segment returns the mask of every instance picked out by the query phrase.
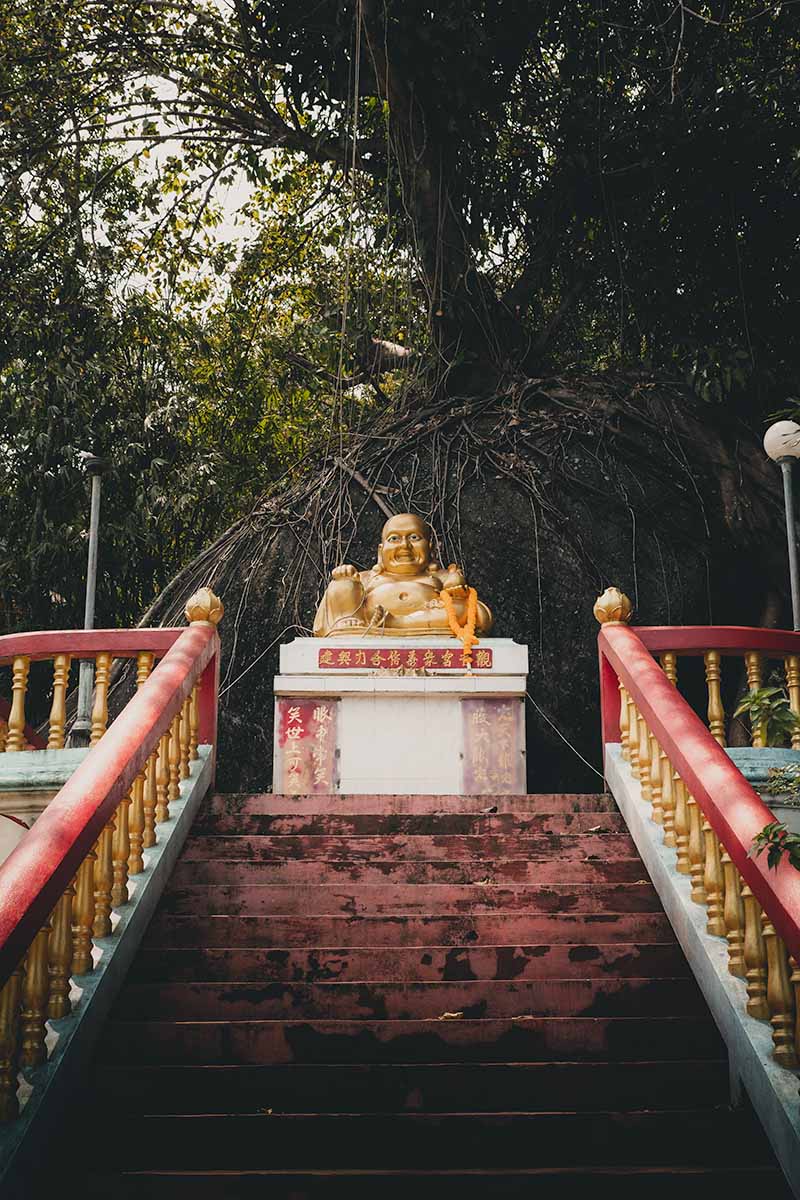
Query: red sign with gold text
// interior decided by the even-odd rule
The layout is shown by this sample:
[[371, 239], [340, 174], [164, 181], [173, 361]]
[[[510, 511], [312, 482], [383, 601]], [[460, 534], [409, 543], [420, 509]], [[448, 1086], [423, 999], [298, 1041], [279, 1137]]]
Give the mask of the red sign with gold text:
[[[318, 667], [330, 669], [416, 670], [467, 670], [467, 663], [462, 652], [445, 648], [413, 649], [372, 649], [344, 647], [320, 649], [318, 656]], [[493, 653], [491, 649], [483, 649], [478, 646], [473, 650], [472, 667], [478, 670], [492, 669]]]
[[332, 794], [336, 788], [335, 767], [337, 715], [337, 702], [323, 699], [297, 699], [280, 697], [277, 701], [276, 711], [277, 787], [283, 794]]

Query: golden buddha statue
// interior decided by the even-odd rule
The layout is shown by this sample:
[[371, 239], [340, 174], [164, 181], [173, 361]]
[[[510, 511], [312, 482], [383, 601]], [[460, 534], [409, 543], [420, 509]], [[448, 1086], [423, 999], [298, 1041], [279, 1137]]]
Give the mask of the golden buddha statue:
[[[412, 514], [397, 514], [384, 524], [376, 565], [369, 570], [360, 572], [350, 564], [336, 566], [316, 613], [313, 632], [319, 637], [367, 634], [394, 636], [451, 636], [451, 626], [442, 593], [448, 593], [450, 606], [457, 621], [463, 625], [467, 612], [469, 590], [460, 567], [452, 563], [446, 570], [431, 560], [431, 529], [424, 520]], [[475, 633], [486, 634], [492, 627], [492, 614], [486, 605], [478, 601], [475, 619]]]

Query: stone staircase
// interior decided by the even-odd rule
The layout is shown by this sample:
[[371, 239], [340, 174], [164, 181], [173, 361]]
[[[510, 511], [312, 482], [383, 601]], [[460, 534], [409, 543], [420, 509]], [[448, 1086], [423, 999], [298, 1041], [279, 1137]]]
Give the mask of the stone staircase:
[[761, 1129], [748, 1109], [730, 1110], [725, 1050], [614, 804], [605, 796], [543, 795], [516, 797], [300, 797], [227, 795], [209, 798], [191, 834], [102, 1039], [92, 1076], [92, 1158], [86, 1195], [211, 1199], [265, 1196], [275, 1200], [429, 1197], [595, 1197], [605, 1187], [617, 1197], [752, 1197], [755, 1188], [775, 1200], [789, 1195]]

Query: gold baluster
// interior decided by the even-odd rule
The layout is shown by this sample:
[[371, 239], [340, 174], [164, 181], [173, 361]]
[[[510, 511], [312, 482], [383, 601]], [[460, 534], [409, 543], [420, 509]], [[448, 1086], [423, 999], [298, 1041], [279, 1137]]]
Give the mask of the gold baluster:
[[723, 846], [721, 846], [721, 862], [724, 881], [724, 920], [729, 949], [729, 973], [741, 978], [746, 978], [746, 966], [744, 956], [744, 914], [741, 895], [741, 881], [738, 870]]
[[675, 828], [675, 808], [674, 775], [671, 763], [665, 751], [661, 749], [660, 756], [661, 794], [661, 803], [663, 815], [664, 837], [664, 845], [670, 847], [676, 847], [677, 843]]
[[190, 774], [190, 718], [191, 696], [187, 696], [182, 707], [180, 721], [180, 780], [188, 778]]
[[[154, 816], [154, 798], [148, 813], [146, 793], [150, 763], [150, 758], [145, 768], [134, 781], [131, 794], [132, 798], [128, 818], [129, 826], [128, 830], [130, 850], [128, 860], [128, 871], [130, 875], [141, 873], [144, 868], [142, 853], [143, 848], [155, 844], [155, 838], [148, 840], [148, 831], [152, 836]], [[154, 660], [154, 654], [149, 651], [141, 651], [137, 656], [137, 674], [136, 679], [137, 689], [143, 686], [150, 674]]]
[[12, 702], [7, 722], [7, 731], [5, 748], [6, 752], [18, 752], [23, 750], [26, 744], [25, 735], [25, 701], [30, 661], [28, 656], [18, 656], [13, 659], [12, 670]]
[[[198, 751], [199, 731], [199, 684], [195, 684], [191, 693], [190, 716], [190, 759], [195, 762], [199, 757]], [[624, 710], [627, 718], [627, 705]]]
[[790, 985], [793, 989], [795, 1005], [795, 1048], [800, 1053], [800, 966], [795, 958], [790, 956], [788, 961], [791, 973], [790, 976]]
[[640, 719], [637, 707], [633, 699], [629, 696], [629, 749], [631, 769], [636, 779], [640, 778], [639, 751], [639, 727]]
[[649, 736], [650, 746], [650, 787], [652, 808], [651, 813], [651, 819], [658, 824], [663, 824], [662, 792], [661, 773], [660, 746], [655, 736], [651, 732]]
[[767, 1020], [770, 1015], [767, 999], [767, 959], [762, 927], [760, 906], [748, 885], [743, 883], [741, 894], [745, 917], [744, 958], [746, 969], [746, 982], [748, 998], [746, 1008], [749, 1015], [757, 1019]]
[[106, 731], [108, 719], [108, 689], [112, 657], [109, 652], [101, 652], [96, 655], [95, 664], [94, 699], [91, 716], [91, 728], [90, 745], [95, 745]]
[[22, 968], [18, 967], [11, 975], [0, 991], [0, 1121], [10, 1121], [15, 1119], [19, 1112], [18, 1098], [19, 1042], [21, 1011]]
[[94, 870], [94, 895], [95, 909], [93, 927], [93, 935], [95, 939], [109, 937], [112, 931], [111, 913], [112, 909], [113, 867], [113, 837], [115, 825], [113, 817], [100, 834], [97, 845], [97, 857]]
[[156, 798], [155, 819], [158, 824], [169, 820], [169, 751], [171, 738], [169, 729], [160, 739], [158, 755], [158, 761], [156, 777]]
[[[748, 685], [750, 692], [758, 691], [762, 685], [762, 662], [760, 653], [755, 651], [745, 653], [745, 661]], [[757, 725], [752, 727], [752, 747], [764, 747], [766, 743], [763, 726]]]
[[68, 688], [71, 657], [67, 654], [58, 654], [53, 661], [53, 694], [49, 722], [48, 749], [63, 749], [65, 740], [66, 710], [66, 697]]
[[130, 789], [116, 810], [114, 830], [112, 840], [112, 874], [111, 907], [115, 909], [127, 903], [129, 898], [127, 885], [128, 881], [128, 862], [130, 854], [129, 820], [133, 789]]
[[49, 994], [48, 1015], [50, 1019], [59, 1019], [67, 1015], [71, 1010], [70, 993], [70, 980], [73, 966], [72, 909], [76, 889], [71, 883], [54, 909], [53, 918], [53, 927], [49, 945]]
[[724, 916], [724, 883], [721, 866], [719, 840], [707, 820], [703, 819], [702, 828], [705, 839], [705, 861], [703, 882], [706, 895], [707, 913], [707, 932], [715, 936], [726, 936]]
[[673, 685], [677, 686], [677, 656], [675, 652], [665, 652], [660, 657], [660, 663], [665, 674], [668, 679]]
[[158, 747], [150, 756], [147, 763], [143, 804], [144, 814], [143, 848], [149, 848], [156, 844], [156, 836], [155, 832], [157, 791], [156, 776], [158, 765]]
[[132, 799], [129, 814], [129, 843], [128, 874], [133, 875], [143, 872], [144, 864], [142, 854], [146, 824], [144, 800], [147, 777], [147, 767], [136, 778], [132, 787], [131, 795]]
[[0, 753], [5, 752], [6, 746], [8, 727], [4, 718], [0, 718]]
[[79, 868], [76, 880], [76, 895], [73, 907], [73, 974], [82, 975], [93, 969], [92, 949], [92, 941], [95, 912], [95, 895], [94, 874], [97, 855], [92, 849]]
[[704, 654], [705, 674], [708, 691], [708, 720], [710, 732], [717, 742], [722, 746], [726, 745], [725, 730], [725, 717], [721, 694], [721, 657], [719, 651], [709, 650]]
[[789, 1068], [796, 1066], [798, 1061], [794, 1041], [794, 1029], [795, 1019], [793, 990], [790, 985], [786, 949], [784, 944], [766, 915], [762, 910], [763, 935], [767, 953], [767, 1001], [773, 1033], [773, 1057], [781, 1066]]
[[705, 838], [702, 828], [702, 820], [699, 807], [693, 796], [687, 793], [687, 806], [689, 817], [689, 835], [688, 852], [690, 868], [691, 886], [691, 898], [695, 903], [706, 904], [706, 895], [704, 885], [705, 861], [706, 854], [705, 845]]
[[47, 1054], [45, 1039], [49, 991], [48, 948], [51, 925], [49, 919], [34, 937], [25, 959], [25, 972], [22, 985], [21, 1039], [20, 1062], [21, 1066], [36, 1067], [46, 1060]]
[[180, 787], [180, 775], [181, 753], [180, 741], [181, 719], [180, 711], [173, 719], [170, 732], [168, 755], [169, 780], [168, 789], [168, 798], [170, 803], [179, 797]]
[[[800, 716], [800, 656], [792, 655], [785, 658], [785, 667], [787, 687], [789, 697], [790, 709], [795, 715]], [[800, 725], [791, 734], [791, 743], [792, 749], [800, 749]]]
[[649, 731], [645, 721], [640, 712], [638, 720], [639, 730], [639, 748], [638, 752], [639, 778], [642, 800], [649, 804], [651, 800], [650, 757], [650, 742]]
[[630, 752], [628, 739], [630, 723], [628, 703], [628, 694], [624, 685], [620, 680], [619, 684], [620, 700], [620, 734], [621, 752], [623, 759], [630, 762]]
[[689, 841], [689, 817], [686, 786], [676, 771], [673, 776], [673, 787], [675, 799], [675, 833], [677, 854], [676, 869], [679, 873], [686, 875], [690, 874]]

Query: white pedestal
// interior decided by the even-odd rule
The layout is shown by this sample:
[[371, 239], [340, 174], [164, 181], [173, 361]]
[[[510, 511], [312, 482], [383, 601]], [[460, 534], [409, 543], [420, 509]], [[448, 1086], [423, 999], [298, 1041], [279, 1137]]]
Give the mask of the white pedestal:
[[381, 636], [327, 639], [299, 638], [281, 648], [280, 674], [275, 677], [275, 747], [272, 790], [285, 793], [414, 794], [519, 794], [525, 792], [525, 730], [524, 707], [528, 661], [527, 648], [508, 639], [482, 639], [473, 658], [485, 664], [468, 672], [461, 665], [461, 644], [453, 638], [393, 638]]

